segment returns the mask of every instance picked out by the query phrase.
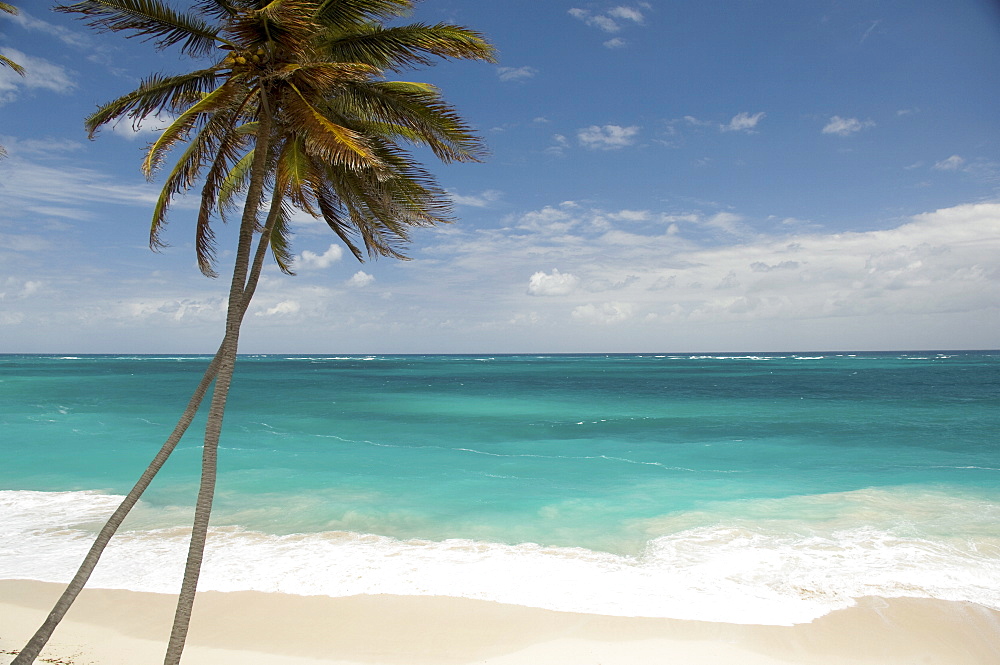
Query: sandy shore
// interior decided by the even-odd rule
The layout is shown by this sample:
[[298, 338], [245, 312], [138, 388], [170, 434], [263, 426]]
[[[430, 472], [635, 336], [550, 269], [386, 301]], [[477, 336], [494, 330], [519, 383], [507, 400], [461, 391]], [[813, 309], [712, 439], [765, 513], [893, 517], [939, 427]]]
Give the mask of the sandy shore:
[[[789, 627], [736, 625], [677, 620], [609, 617], [557, 612], [473, 600], [438, 597], [358, 596], [345, 598], [303, 597], [251, 592], [225, 593], [210, 592], [199, 595], [184, 660], [187, 665], [473, 665], [646, 665], [670, 663], [689, 665], [773, 665], [793, 663], [824, 665], [995, 665], [1000, 662], [1000, 613], [970, 604], [912, 599], [863, 599], [856, 607], [830, 614], [811, 623]], [[108, 590], [86, 590], [61, 625], [43, 656], [53, 662], [80, 665], [139, 665], [159, 663], [171, 620], [174, 598], [166, 595]], [[0, 585], [0, 663], [10, 663], [11, 653], [36, 629], [62, 585], [5, 579]]]

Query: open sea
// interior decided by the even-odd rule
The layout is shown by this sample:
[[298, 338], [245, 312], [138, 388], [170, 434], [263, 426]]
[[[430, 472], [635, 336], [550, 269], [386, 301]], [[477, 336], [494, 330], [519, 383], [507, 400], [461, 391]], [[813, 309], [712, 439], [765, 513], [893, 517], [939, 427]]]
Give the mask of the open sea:
[[[399, 594], [447, 595], [590, 613], [771, 624], [803, 623], [867, 595], [970, 601], [1000, 610], [1000, 351], [892, 353], [399, 356], [243, 356], [238, 364], [221, 443], [219, 484], [201, 590], [256, 590], [308, 595]], [[0, 355], [0, 579], [69, 580], [97, 530], [171, 431], [210, 358], [206, 356], [80, 356]], [[202, 418], [194, 424], [106, 553], [89, 586], [165, 592], [178, 590], [199, 474]]]

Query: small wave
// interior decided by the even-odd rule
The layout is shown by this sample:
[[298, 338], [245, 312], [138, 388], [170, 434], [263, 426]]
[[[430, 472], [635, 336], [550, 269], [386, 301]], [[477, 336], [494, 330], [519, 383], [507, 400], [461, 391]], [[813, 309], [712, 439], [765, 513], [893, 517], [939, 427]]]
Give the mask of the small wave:
[[[346, 531], [272, 535], [237, 527], [212, 527], [200, 588], [219, 591], [251, 590], [306, 595], [347, 596], [361, 594], [436, 595], [473, 598], [558, 610], [610, 615], [658, 617], [782, 625], [804, 622], [851, 604], [860, 596], [914, 596], [974, 602], [1000, 609], [1000, 549], [995, 541], [934, 540], [865, 525], [822, 532], [725, 521], [655, 537], [640, 555], [622, 555], [576, 547], [552, 547], [531, 543], [509, 544], [466, 539], [406, 540]], [[0, 504], [6, 517], [0, 525], [4, 555], [0, 560], [0, 578], [66, 582], [90, 544], [93, 529], [83, 527], [106, 516], [122, 497], [91, 492], [20, 492], [0, 491]], [[91, 582], [96, 587], [175, 593], [185, 556], [188, 529], [182, 526], [122, 531], [110, 545]]]

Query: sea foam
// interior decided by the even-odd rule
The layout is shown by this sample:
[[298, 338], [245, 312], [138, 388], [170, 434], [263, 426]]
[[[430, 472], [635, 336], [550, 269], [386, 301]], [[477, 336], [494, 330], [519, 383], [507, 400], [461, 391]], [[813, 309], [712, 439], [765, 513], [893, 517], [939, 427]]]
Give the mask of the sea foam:
[[[345, 596], [363, 594], [440, 595], [480, 599], [558, 610], [621, 616], [664, 617], [724, 622], [784, 625], [806, 622], [851, 604], [861, 595], [910, 596], [974, 602], [1000, 610], [1000, 540], [985, 537], [975, 540], [907, 536], [871, 526], [838, 527], [823, 533], [775, 528], [774, 524], [718, 524], [681, 530], [654, 538], [640, 555], [624, 555], [573, 547], [551, 547], [531, 543], [507, 544], [458, 539], [435, 541], [343, 532], [273, 535], [236, 527], [212, 528], [199, 589], [223, 591], [252, 590], [303, 595]], [[98, 527], [123, 497], [92, 492], [0, 491], [0, 578], [67, 582], [90, 544]], [[172, 593], [179, 587], [188, 534], [186, 527], [126, 529], [114, 538], [90, 583], [94, 587]], [[140, 503], [140, 514], [155, 509]]]

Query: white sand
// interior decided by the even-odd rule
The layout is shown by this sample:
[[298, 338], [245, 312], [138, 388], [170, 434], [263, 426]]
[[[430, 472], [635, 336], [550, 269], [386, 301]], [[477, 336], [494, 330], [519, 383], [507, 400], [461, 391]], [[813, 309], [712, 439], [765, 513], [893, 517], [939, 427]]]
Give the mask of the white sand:
[[[737, 625], [661, 619], [611, 617], [565, 613], [465, 599], [437, 597], [359, 596], [346, 598], [304, 597], [252, 592], [225, 593], [209, 592], [199, 595], [183, 662], [187, 665], [619, 665], [789, 665], [1000, 665], [1000, 613], [971, 604], [913, 599], [862, 599], [857, 607], [832, 613], [811, 623], [790, 627]], [[108, 590], [85, 590], [41, 657], [76, 665], [140, 665], [160, 663], [172, 616], [174, 597], [166, 595]], [[63, 586], [39, 582], [0, 580], [0, 664], [7, 663], [40, 623]]]

